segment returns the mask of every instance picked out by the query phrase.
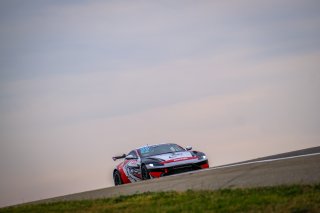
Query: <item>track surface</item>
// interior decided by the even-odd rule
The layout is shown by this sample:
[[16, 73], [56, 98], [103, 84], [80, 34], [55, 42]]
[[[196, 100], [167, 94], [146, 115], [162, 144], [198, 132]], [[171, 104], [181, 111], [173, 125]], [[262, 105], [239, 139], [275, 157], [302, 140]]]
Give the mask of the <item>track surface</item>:
[[[192, 172], [134, 183], [113, 187], [90, 191], [48, 199], [37, 201], [31, 203], [36, 203], [51, 202], [65, 200], [91, 199], [102, 198], [120, 195], [128, 195], [138, 193], [160, 191], [185, 191], [189, 189], [198, 190], [215, 190], [225, 188], [240, 188], [251, 187], [270, 186], [290, 184], [309, 184], [320, 183], [320, 147], [317, 147], [309, 149], [263, 158], [261, 158], [251, 161], [241, 162], [237, 164], [228, 165], [201, 170], [196, 172]], [[295, 156], [297, 154], [300, 156]]]

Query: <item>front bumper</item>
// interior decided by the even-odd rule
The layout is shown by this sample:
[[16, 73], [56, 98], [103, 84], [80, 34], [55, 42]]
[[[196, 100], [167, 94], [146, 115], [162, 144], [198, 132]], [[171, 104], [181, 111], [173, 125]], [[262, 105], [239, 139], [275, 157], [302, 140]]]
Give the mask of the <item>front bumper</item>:
[[182, 173], [197, 170], [202, 169], [209, 168], [208, 160], [203, 161], [194, 163], [182, 164], [173, 166], [157, 168], [151, 168], [149, 169], [149, 173], [152, 178], [155, 178], [165, 176]]

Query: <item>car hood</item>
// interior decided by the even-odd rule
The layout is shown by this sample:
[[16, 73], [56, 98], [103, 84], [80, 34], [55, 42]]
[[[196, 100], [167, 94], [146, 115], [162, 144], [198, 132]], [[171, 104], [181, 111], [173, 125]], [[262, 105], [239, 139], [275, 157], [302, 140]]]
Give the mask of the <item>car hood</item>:
[[182, 160], [186, 160], [192, 158], [193, 158], [193, 156], [190, 152], [186, 151], [181, 152], [169, 153], [168, 153], [146, 157], [146, 159], [150, 159], [150, 160], [154, 159], [158, 161], [169, 161]]

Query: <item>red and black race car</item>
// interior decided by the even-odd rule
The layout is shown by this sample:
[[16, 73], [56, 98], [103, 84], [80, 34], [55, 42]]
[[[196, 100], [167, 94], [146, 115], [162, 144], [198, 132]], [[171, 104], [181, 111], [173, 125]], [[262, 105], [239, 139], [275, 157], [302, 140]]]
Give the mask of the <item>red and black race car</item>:
[[113, 177], [115, 185], [119, 185], [154, 178], [196, 170], [200, 169], [204, 169], [209, 167], [208, 160], [206, 156], [203, 152], [191, 151], [193, 147], [188, 147], [185, 149], [180, 146], [176, 144], [170, 143], [165, 144], [149, 145], [138, 148], [133, 150], [127, 155], [124, 154], [120, 156], [113, 157], [113, 161], [124, 158], [124, 161], [117, 165], [113, 172]]

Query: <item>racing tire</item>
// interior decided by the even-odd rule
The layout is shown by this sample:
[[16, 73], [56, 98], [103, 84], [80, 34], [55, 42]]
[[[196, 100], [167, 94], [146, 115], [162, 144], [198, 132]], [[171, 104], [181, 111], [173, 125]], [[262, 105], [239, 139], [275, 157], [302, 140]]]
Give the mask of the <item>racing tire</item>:
[[123, 184], [120, 173], [117, 171], [116, 170], [113, 174], [113, 177], [115, 186]]
[[142, 180], [145, 180], [150, 179], [149, 171], [148, 170], [146, 166], [144, 165], [142, 165], [141, 170]]

